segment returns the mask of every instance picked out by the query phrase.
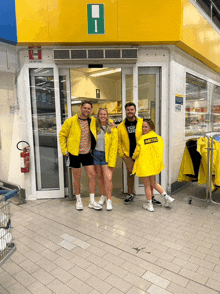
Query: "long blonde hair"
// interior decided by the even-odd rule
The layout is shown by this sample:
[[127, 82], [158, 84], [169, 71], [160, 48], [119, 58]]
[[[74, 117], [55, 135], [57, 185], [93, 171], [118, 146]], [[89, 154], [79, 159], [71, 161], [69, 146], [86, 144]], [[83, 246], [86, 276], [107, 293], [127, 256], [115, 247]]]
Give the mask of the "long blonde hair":
[[[108, 112], [106, 108], [99, 108], [97, 115], [97, 119], [96, 124], [97, 133], [98, 135], [101, 131], [101, 123], [99, 119], [99, 114], [101, 110], [107, 111], [106, 112], [108, 117]], [[108, 118], [106, 124], [105, 132], [110, 133], [111, 133], [111, 129], [109, 117]]]

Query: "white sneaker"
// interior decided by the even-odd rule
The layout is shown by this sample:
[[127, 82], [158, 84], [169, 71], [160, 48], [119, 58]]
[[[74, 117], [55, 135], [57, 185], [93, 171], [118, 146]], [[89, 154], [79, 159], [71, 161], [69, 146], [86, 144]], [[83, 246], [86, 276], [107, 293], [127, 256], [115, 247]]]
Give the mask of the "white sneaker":
[[83, 204], [81, 199], [80, 199], [76, 201], [76, 209], [79, 210], [83, 210]]
[[96, 210], [101, 210], [102, 208], [102, 206], [95, 201], [91, 202], [90, 202], [88, 207], [91, 208], [95, 209]]
[[108, 199], [106, 203], [106, 210], [110, 211], [111, 209], [112, 211], [112, 200]]
[[167, 207], [170, 207], [172, 203], [175, 199], [168, 195], [164, 196], [165, 201], [165, 205], [163, 206]]
[[144, 204], [143, 203], [143, 208], [149, 211], [153, 212], [154, 211], [153, 204], [148, 202]]
[[106, 199], [106, 197], [105, 196], [101, 196], [99, 202], [100, 205], [103, 205], [105, 203]]

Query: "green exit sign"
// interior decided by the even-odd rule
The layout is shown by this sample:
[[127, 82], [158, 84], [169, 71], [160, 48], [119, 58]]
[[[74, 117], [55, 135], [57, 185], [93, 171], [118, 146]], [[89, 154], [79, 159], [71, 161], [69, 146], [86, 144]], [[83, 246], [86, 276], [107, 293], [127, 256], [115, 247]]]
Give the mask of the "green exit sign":
[[105, 34], [105, 30], [104, 15], [104, 4], [87, 4], [87, 8], [88, 26], [88, 34]]

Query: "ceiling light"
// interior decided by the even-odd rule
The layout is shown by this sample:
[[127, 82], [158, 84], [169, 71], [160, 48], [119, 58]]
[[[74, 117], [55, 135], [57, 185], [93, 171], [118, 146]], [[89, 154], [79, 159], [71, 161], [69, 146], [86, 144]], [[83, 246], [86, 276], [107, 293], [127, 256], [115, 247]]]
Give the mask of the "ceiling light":
[[110, 70], [96, 73], [90, 75], [91, 77], [95, 77], [105, 75], [112, 74], [116, 72], [121, 72], [121, 68], [117, 68], [117, 69]]
[[79, 104], [83, 101], [79, 100], [75, 100], [77, 101], [71, 101], [71, 104]]

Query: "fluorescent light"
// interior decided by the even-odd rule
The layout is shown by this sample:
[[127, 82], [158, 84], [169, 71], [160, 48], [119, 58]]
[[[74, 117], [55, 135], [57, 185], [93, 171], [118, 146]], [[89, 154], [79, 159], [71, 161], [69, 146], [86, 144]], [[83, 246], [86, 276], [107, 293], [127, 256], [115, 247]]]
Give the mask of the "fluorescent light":
[[121, 72], [121, 68], [117, 68], [117, 69], [110, 70], [96, 73], [90, 75], [90, 76], [95, 77], [105, 75], [112, 74], [116, 72]]
[[71, 101], [71, 104], [78, 104], [82, 102], [81, 100], [77, 100], [75, 101]]

